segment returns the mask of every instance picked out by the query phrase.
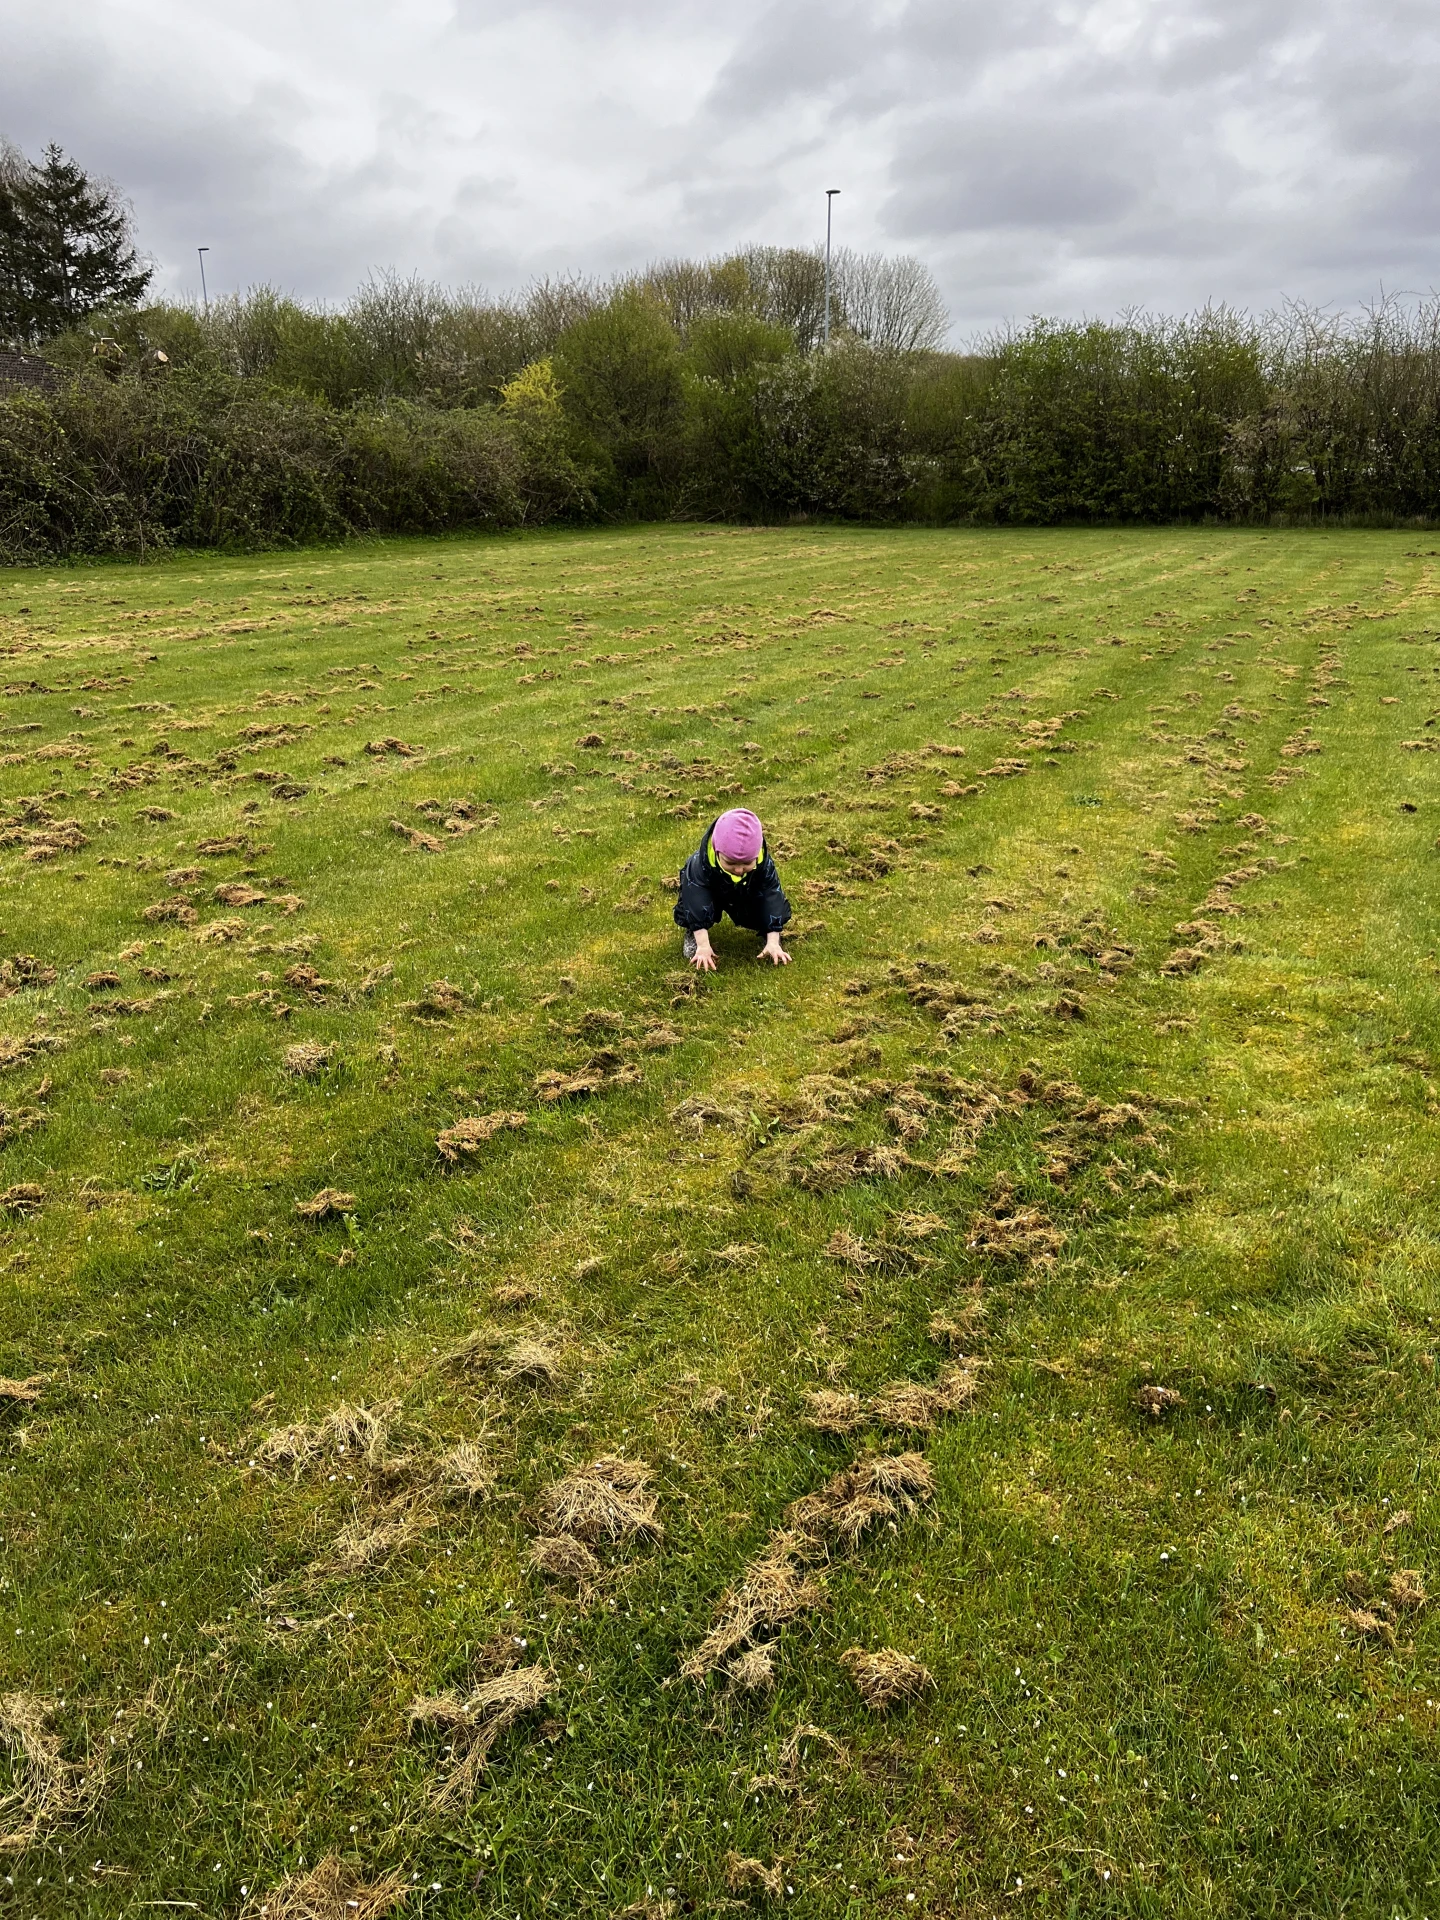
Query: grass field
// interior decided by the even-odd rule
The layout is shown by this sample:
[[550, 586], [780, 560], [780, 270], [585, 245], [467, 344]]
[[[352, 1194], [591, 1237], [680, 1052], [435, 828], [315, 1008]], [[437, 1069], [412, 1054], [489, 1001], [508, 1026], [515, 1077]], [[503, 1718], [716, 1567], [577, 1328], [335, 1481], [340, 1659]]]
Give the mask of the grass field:
[[[0, 1624], [0, 1910], [26, 1915], [688, 1915], [787, 1906], [802, 1914], [1437, 1915], [1436, 1433], [1437, 788], [1440, 556], [1417, 535], [649, 529], [22, 574], [0, 578], [0, 993]], [[720, 933], [721, 971], [702, 983], [681, 968], [669, 886], [713, 813], [741, 797], [764, 817], [796, 910], [789, 969], [760, 971], [750, 936]]]

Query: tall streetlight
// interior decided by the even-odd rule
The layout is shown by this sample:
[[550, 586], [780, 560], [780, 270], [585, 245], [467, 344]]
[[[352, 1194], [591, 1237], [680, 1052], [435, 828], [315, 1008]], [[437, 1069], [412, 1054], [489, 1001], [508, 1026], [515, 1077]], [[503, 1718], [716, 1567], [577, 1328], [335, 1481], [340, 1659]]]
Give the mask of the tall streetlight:
[[205, 317], [208, 321], [209, 314], [208, 301], [208, 292], [205, 273], [204, 256], [211, 249], [207, 246], [199, 246], [197, 250], [202, 281], [202, 298]]
[[831, 319], [831, 239], [833, 200], [842, 190], [829, 188], [826, 192], [827, 202], [827, 223], [825, 261], [824, 323], [823, 340], [824, 346], [827, 350], [830, 341]]

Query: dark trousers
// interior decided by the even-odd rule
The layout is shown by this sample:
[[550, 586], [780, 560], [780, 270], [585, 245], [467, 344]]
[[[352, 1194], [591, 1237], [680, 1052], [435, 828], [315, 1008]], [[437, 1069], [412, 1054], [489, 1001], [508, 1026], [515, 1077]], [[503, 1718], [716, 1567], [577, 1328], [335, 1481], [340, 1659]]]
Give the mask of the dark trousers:
[[[771, 929], [767, 924], [763, 924], [758, 913], [752, 917], [746, 914], [743, 904], [737, 903], [736, 908], [722, 908], [715, 921], [710, 923], [709, 931], [719, 924], [721, 920], [728, 917], [735, 926], [756, 934], [762, 941], [767, 938]], [[790, 917], [787, 911], [786, 919]]]

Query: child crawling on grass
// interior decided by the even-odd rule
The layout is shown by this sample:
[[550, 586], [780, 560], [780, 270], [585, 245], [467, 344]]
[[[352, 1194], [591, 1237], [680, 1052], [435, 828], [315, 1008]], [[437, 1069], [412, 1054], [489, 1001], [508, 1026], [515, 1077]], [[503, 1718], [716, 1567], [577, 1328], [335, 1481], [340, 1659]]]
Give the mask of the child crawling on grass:
[[747, 809], [730, 809], [715, 820], [681, 870], [674, 919], [684, 931], [682, 956], [698, 970], [714, 970], [718, 965], [708, 932], [727, 913], [734, 924], [758, 934], [762, 942], [759, 956], [778, 966], [789, 964], [791, 957], [781, 944], [781, 931], [793, 913], [782, 889], [775, 863], [766, 849], [761, 821]]

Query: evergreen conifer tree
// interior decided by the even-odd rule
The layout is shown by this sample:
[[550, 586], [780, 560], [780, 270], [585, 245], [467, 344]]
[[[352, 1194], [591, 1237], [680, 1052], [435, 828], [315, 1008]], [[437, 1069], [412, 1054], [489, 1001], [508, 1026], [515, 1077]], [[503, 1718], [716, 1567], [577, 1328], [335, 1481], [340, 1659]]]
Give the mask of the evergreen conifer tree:
[[0, 336], [35, 344], [78, 324], [99, 309], [134, 305], [148, 288], [153, 270], [141, 263], [134, 247], [128, 210], [113, 186], [92, 179], [53, 142], [37, 166], [8, 148], [0, 157]]

